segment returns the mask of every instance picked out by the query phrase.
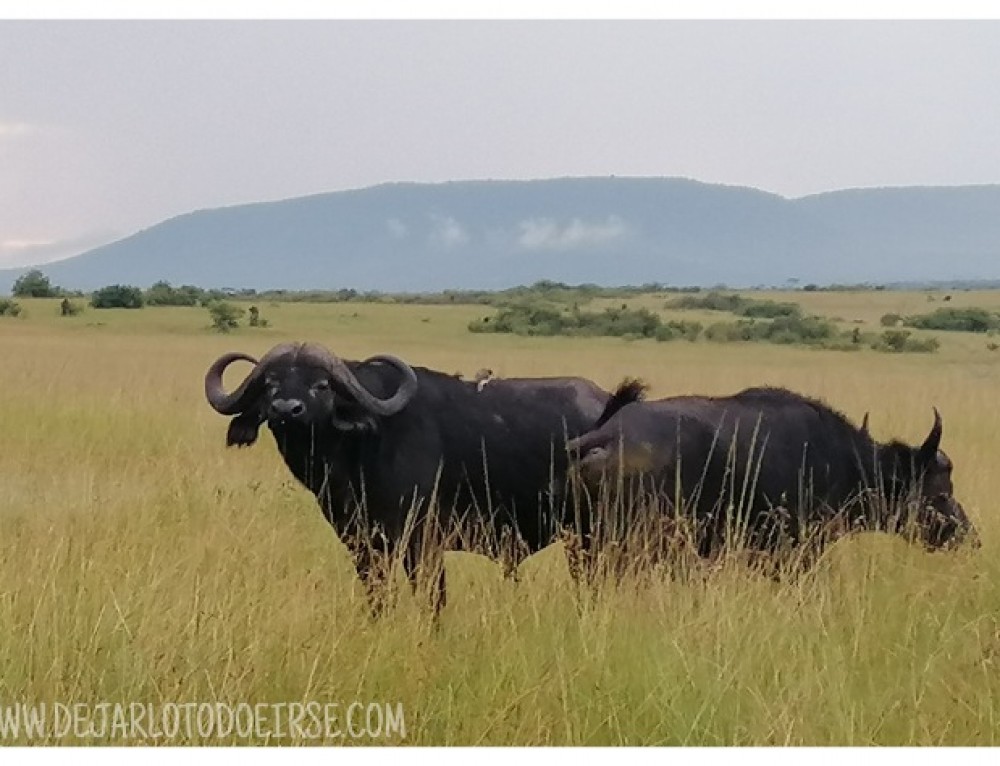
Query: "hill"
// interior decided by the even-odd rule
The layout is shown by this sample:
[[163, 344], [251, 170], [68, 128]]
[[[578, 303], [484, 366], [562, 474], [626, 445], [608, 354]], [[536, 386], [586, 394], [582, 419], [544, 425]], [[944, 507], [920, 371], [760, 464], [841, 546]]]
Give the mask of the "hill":
[[[1000, 264], [1000, 186], [882, 188], [839, 191], [792, 199], [746, 187], [713, 185], [685, 179], [612, 177], [514, 181], [467, 181], [438, 184], [403, 183], [194, 212], [172, 218], [119, 241], [43, 267], [55, 284], [83, 290], [118, 281], [145, 286], [161, 279], [207, 287], [342, 288], [415, 291], [451, 288], [498, 288], [548, 279], [574, 283], [708, 285], [780, 285], [791, 279], [815, 283], [917, 281], [997, 278]], [[6, 291], [22, 269], [0, 271], [0, 291]]]

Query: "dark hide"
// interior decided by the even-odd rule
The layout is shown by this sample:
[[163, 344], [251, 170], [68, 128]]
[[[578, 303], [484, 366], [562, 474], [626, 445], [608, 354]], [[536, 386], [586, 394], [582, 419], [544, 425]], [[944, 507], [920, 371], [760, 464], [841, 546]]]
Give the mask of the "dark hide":
[[925, 444], [915, 448], [899, 442], [880, 444], [825, 404], [780, 388], [754, 388], [726, 397], [688, 396], [627, 404], [604, 424], [567, 445], [586, 485], [592, 490], [603, 484], [627, 487], [629, 514], [652, 494], [690, 523], [700, 555], [710, 556], [728, 543], [768, 552], [799, 545], [819, 526], [901, 530], [905, 507], [917, 509], [908, 521], [915, 521], [920, 537], [929, 547], [940, 547], [975, 531], [953, 494], [950, 460], [938, 449], [941, 433], [939, 418]]
[[[259, 395], [248, 395], [228, 427], [227, 445], [248, 446], [255, 441], [258, 427], [266, 422], [289, 469], [317, 498], [325, 516], [351, 550], [360, 576], [367, 584], [375, 611], [380, 610], [386, 565], [399, 552], [411, 581], [417, 582], [420, 569], [430, 579], [435, 609], [444, 604], [445, 592], [440, 556], [443, 549], [473, 548], [500, 559], [511, 574], [523, 557], [552, 543], [565, 522], [566, 441], [591, 428], [611, 396], [585, 379], [500, 379], [482, 387], [430, 369], [404, 367], [417, 381], [415, 393], [402, 410], [389, 416], [373, 414], [354, 399], [322, 365], [313, 363], [303, 346], [297, 350], [261, 363]], [[405, 373], [393, 365], [380, 362], [345, 361], [360, 386], [382, 401], [399, 391]]]

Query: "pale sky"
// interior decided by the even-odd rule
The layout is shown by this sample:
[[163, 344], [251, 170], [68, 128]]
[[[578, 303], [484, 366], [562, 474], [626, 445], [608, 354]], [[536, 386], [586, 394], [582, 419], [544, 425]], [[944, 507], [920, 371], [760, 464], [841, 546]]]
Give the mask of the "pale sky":
[[542, 178], [560, 176], [681, 176], [711, 182], [751, 186], [791, 197], [847, 187], [1000, 183], [1000, 21], [859, 22], [837, 21], [265, 21], [37, 22], [0, 20], [0, 268], [70, 256], [188, 211], [401, 181]]

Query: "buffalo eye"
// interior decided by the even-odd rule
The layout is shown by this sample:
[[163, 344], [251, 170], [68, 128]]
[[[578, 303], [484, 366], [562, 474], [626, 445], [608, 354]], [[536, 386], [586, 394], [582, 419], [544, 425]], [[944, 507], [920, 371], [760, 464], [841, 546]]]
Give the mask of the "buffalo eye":
[[325, 391], [330, 389], [330, 384], [329, 380], [324, 379], [319, 381], [312, 386], [313, 390], [320, 391]]

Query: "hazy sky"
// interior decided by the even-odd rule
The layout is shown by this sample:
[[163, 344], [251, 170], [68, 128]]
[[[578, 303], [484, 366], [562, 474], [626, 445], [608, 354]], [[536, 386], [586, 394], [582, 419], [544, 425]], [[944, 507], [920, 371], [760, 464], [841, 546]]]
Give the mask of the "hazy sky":
[[566, 21], [40, 22], [0, 21], [0, 267], [69, 256], [187, 211], [400, 181], [607, 175], [692, 177], [704, 181], [753, 186], [790, 197], [854, 186], [1000, 183], [1000, 22], [686, 21]]

